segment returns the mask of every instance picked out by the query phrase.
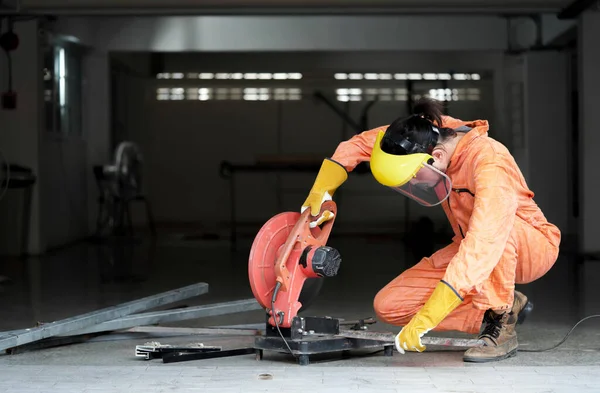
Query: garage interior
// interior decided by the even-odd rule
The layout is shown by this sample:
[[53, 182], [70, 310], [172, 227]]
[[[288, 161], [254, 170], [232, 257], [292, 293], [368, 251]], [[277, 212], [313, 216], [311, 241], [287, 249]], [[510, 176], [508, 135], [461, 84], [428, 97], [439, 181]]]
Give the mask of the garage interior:
[[[600, 379], [594, 370], [600, 363], [600, 318], [600, 304], [595, 283], [599, 276], [600, 194], [595, 156], [600, 141], [595, 117], [600, 87], [600, 6], [592, 1], [398, 0], [315, 1], [69, 0], [0, 0], [0, 91], [0, 155], [2, 174], [0, 197], [0, 343], [27, 329], [46, 333], [56, 323], [190, 286], [208, 283], [208, 291], [142, 311], [174, 311], [247, 300], [249, 308], [88, 334], [72, 342], [56, 340], [69, 334], [55, 334], [4, 347], [0, 359], [0, 385], [5, 392], [94, 391], [256, 391], [313, 389], [327, 391], [490, 391], [505, 387], [517, 391], [597, 391]], [[545, 216], [562, 231], [558, 262], [543, 278], [518, 288], [536, 305], [534, 311], [518, 329], [519, 355], [496, 363], [469, 365], [462, 361], [462, 351], [443, 349], [389, 356], [364, 350], [344, 356], [318, 356], [305, 368], [292, 355], [265, 351], [260, 361], [253, 353], [165, 364], [135, 357], [135, 347], [151, 342], [177, 346], [200, 342], [227, 350], [251, 346], [257, 332], [265, 328], [265, 309], [254, 303], [247, 265], [255, 236], [268, 220], [283, 212], [300, 212], [324, 158], [331, 156], [340, 142], [409, 114], [415, 101], [426, 96], [442, 101], [447, 115], [464, 120], [489, 120], [490, 136], [509, 148]], [[357, 167], [334, 196], [338, 211], [327, 245], [339, 250], [343, 261], [336, 277], [327, 278], [300, 315], [338, 318], [348, 321], [376, 318], [372, 304], [376, 293], [399, 274], [452, 241], [453, 231], [441, 207], [426, 208], [378, 184], [365, 162]], [[368, 331], [398, 333], [402, 328], [378, 321], [368, 325]], [[430, 332], [434, 336], [466, 338], [471, 336], [456, 332]]]

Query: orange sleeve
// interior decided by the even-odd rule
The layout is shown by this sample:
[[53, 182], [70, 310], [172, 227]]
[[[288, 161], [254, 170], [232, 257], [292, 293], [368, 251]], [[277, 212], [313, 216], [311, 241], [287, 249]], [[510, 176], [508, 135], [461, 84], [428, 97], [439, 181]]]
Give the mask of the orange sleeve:
[[379, 131], [384, 131], [388, 126], [383, 126], [360, 133], [345, 141], [340, 143], [336, 149], [331, 159], [345, 167], [348, 172], [352, 171], [359, 163], [366, 161], [370, 161], [372, 150]]
[[460, 244], [458, 252], [449, 263], [443, 280], [455, 289], [459, 296], [463, 297], [474, 289], [479, 287], [490, 275], [502, 256], [514, 224], [518, 203], [517, 192], [507, 164], [493, 150], [479, 154], [479, 159], [475, 163], [472, 178], [474, 182], [475, 196], [473, 211], [470, 218], [466, 235]]
[[452, 129], [457, 128], [466, 124], [466, 122], [462, 120], [454, 118], [450, 116], [446, 115], [442, 116], [442, 125], [443, 127], [452, 128]]

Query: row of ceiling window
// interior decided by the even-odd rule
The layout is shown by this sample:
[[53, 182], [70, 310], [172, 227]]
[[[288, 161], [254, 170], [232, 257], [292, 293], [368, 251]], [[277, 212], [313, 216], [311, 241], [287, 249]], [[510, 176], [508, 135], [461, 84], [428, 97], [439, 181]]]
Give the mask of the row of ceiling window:
[[[221, 100], [267, 101], [274, 100], [294, 101], [303, 99], [302, 89], [297, 88], [191, 88], [175, 87], [177, 88], [158, 88], [156, 92], [156, 99], [162, 101], [176, 101], [187, 100], [198, 101]], [[407, 89], [399, 88], [341, 88], [336, 90], [336, 100], [342, 102], [369, 101], [377, 100], [382, 101], [407, 101], [409, 94]], [[413, 94], [413, 98], [417, 99], [426, 94], [435, 99], [442, 101], [479, 101], [481, 97], [480, 88], [468, 88], [446, 89], [441, 88]]]
[[[384, 81], [389, 80], [471, 80], [477, 81], [481, 79], [481, 75], [477, 73], [375, 73], [336, 73], [333, 75], [336, 80], [380, 80]], [[156, 79], [176, 79], [174, 80], [187, 79], [218, 80], [296, 80], [303, 79], [303, 73], [211, 73], [207, 72], [201, 73], [196, 72], [184, 73], [160, 73], [156, 75]]]

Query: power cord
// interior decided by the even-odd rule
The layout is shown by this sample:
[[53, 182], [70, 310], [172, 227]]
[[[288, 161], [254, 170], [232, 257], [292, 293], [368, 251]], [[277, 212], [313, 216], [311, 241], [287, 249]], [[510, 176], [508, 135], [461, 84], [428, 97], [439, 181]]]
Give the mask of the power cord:
[[585, 321], [589, 319], [596, 318], [600, 317], [600, 315], [591, 315], [589, 316], [584, 318], [577, 322], [560, 342], [553, 346], [548, 348], [542, 349], [520, 349], [517, 351], [522, 352], [533, 352], [535, 353], [540, 352], [544, 352], [552, 350], [558, 347], [564, 343], [575, 329], [576, 327]]
[[274, 305], [276, 298], [281, 286], [281, 282], [277, 282], [273, 294], [271, 301], [271, 313], [276, 326], [276, 328], [279, 334], [286, 346], [292, 356], [296, 357], [296, 354], [294, 354], [287, 341], [283, 335], [280, 329], [279, 324], [279, 315], [276, 315]]

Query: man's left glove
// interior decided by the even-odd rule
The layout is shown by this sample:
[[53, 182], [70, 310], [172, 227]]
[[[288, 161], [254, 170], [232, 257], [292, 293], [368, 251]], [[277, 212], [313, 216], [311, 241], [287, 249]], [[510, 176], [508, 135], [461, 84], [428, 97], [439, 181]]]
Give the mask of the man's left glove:
[[400, 332], [395, 339], [395, 347], [402, 355], [407, 351], [413, 351], [422, 352], [427, 348], [421, 343], [421, 338], [427, 333], [434, 328], [463, 301], [451, 286], [443, 281], [440, 281], [427, 301], [424, 305], [404, 328]]

